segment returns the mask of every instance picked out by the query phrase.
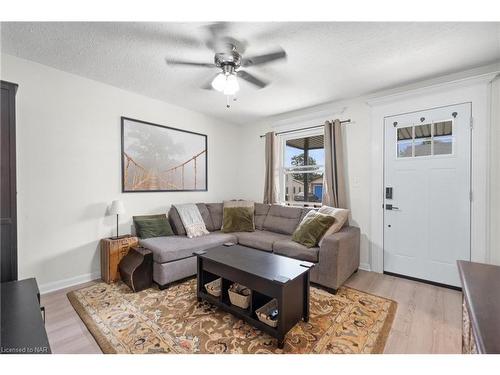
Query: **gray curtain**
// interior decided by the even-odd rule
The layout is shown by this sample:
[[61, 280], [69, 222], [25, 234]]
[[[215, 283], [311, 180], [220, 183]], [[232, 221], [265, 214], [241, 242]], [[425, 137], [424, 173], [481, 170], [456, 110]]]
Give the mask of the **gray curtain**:
[[324, 129], [325, 163], [325, 171], [323, 181], [323, 198], [322, 203], [325, 205], [340, 208], [347, 208], [346, 185], [344, 170], [344, 160], [342, 134], [341, 122], [338, 119], [332, 122], [326, 121]]
[[276, 136], [274, 132], [268, 132], [265, 136], [265, 179], [264, 194], [263, 203], [270, 204], [277, 203], [278, 197], [278, 188], [277, 190], [278, 183], [277, 162], [278, 164], [277, 155], [277, 147]]

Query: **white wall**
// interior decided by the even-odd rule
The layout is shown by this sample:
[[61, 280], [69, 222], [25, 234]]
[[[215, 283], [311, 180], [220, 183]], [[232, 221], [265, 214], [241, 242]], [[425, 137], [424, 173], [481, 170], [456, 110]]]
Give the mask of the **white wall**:
[[[105, 216], [107, 207], [113, 199], [123, 199], [127, 212], [121, 219], [120, 232], [130, 232], [131, 216], [137, 214], [164, 213], [173, 202], [220, 201], [236, 196], [235, 176], [237, 168], [237, 144], [240, 128], [188, 110], [12, 56], [2, 55], [0, 79], [18, 83], [17, 110], [18, 236], [19, 278], [36, 277], [43, 292], [99, 276], [99, 239], [112, 235], [115, 229], [115, 217]], [[136, 193], [121, 193], [120, 141], [120, 115], [208, 134], [208, 192]]]
[[370, 229], [370, 121], [370, 109], [360, 98], [343, 103], [333, 103], [297, 111], [283, 115], [270, 118], [256, 124], [250, 124], [242, 128], [244, 143], [241, 147], [241, 164], [238, 180], [242, 197], [262, 202], [265, 170], [264, 157], [264, 139], [258, 137], [268, 131], [294, 127], [298, 128], [322, 124], [326, 119], [351, 119], [352, 123], [344, 125], [347, 184], [349, 207], [351, 211], [350, 223], [361, 228], [361, 268], [370, 269], [369, 233]]

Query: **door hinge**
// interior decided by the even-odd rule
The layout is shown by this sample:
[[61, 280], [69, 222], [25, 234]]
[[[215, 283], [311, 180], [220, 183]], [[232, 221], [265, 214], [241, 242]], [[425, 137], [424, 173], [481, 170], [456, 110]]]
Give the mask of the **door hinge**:
[[471, 116], [470, 121], [470, 128], [473, 129], [474, 123], [473, 124], [473, 119]]
[[470, 191], [469, 196], [470, 202], [474, 201], [473, 200], [473, 195], [472, 191]]

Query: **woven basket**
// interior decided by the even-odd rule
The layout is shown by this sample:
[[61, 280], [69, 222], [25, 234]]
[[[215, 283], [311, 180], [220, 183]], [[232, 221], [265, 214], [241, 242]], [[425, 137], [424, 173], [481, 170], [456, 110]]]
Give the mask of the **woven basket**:
[[209, 294], [213, 295], [213, 296], [217, 297], [221, 296], [221, 278], [218, 278], [206, 284], [205, 283], [205, 288]]
[[[273, 299], [255, 311], [256, 314], [259, 320], [264, 323], [272, 327], [276, 327], [278, 323], [278, 319], [273, 320], [269, 318], [269, 314], [271, 310], [279, 308], [278, 307], [278, 303], [276, 299]], [[278, 317], [279, 319], [279, 315], [278, 313]]]
[[247, 309], [249, 307], [251, 299], [251, 290], [239, 284], [235, 283], [236, 284], [232, 284], [228, 291], [230, 300], [232, 304], [237, 306], [243, 309]]

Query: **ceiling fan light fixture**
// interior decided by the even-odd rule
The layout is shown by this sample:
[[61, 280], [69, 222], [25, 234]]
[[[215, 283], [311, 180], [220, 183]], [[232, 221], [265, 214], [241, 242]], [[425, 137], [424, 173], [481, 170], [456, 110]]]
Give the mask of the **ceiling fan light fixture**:
[[211, 84], [215, 91], [223, 92], [225, 88], [226, 84], [226, 76], [224, 73], [220, 73], [214, 78]]
[[234, 95], [238, 90], [239, 92], [239, 84], [236, 75], [232, 74], [231, 74], [227, 76], [226, 81], [226, 83], [223, 92], [226, 95]]

